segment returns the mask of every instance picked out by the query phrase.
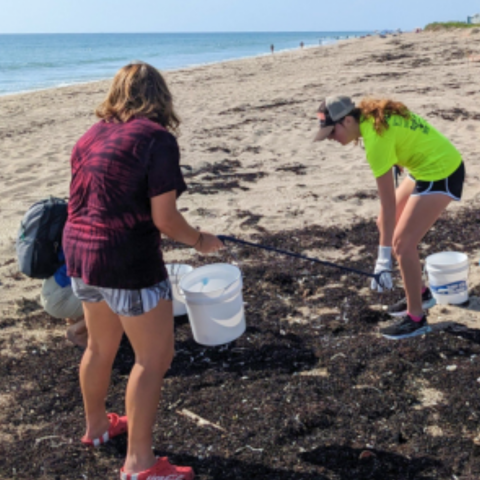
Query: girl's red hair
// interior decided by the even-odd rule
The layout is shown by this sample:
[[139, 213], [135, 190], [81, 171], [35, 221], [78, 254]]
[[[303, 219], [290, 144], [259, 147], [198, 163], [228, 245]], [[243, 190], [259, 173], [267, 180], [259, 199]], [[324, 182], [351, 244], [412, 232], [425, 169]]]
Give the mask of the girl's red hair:
[[388, 127], [388, 118], [393, 115], [398, 115], [406, 119], [409, 119], [411, 114], [409, 110], [403, 103], [387, 99], [364, 98], [360, 103], [358, 107], [361, 112], [362, 119], [373, 119], [374, 127], [375, 131], [379, 134], [382, 134]]

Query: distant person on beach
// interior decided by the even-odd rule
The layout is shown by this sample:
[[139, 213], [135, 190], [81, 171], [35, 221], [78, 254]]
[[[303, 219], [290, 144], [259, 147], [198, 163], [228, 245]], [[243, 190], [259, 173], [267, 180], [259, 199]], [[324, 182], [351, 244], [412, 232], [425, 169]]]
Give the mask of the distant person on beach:
[[[451, 142], [425, 120], [412, 112], [402, 103], [387, 99], [363, 99], [357, 107], [348, 96], [334, 96], [323, 99], [319, 108], [320, 130], [315, 138], [316, 142], [327, 139], [346, 145], [363, 138], [367, 160], [376, 179], [381, 206], [377, 224], [380, 234], [378, 256], [374, 272], [388, 271], [381, 276], [381, 285], [372, 279], [371, 289], [393, 288], [391, 274], [387, 272], [392, 268], [391, 250], [398, 261], [407, 297], [388, 308], [390, 315], [402, 317], [398, 322], [381, 330], [383, 336], [393, 339], [412, 337], [430, 331], [425, 311], [436, 303], [429, 289], [422, 284], [422, 272], [418, 252], [418, 244], [452, 200], [457, 201], [461, 199], [465, 173], [464, 165], [460, 154]], [[408, 169], [409, 174], [395, 191], [392, 171], [394, 165]]]
[[[160, 248], [161, 232], [203, 254], [218, 251], [224, 245], [216, 236], [192, 228], [177, 209], [176, 200], [186, 189], [179, 163], [179, 148], [174, 134], [180, 122], [173, 108], [172, 96], [161, 74], [154, 67], [142, 62], [134, 62], [120, 69], [115, 76], [106, 98], [95, 112], [101, 121], [92, 126], [79, 140], [72, 151], [71, 162], [72, 177], [68, 207], [68, 217], [62, 238], [68, 274], [71, 278], [73, 291], [82, 302], [89, 334], [88, 343], [80, 365], [80, 381], [86, 416], [86, 431], [81, 441], [86, 445], [97, 446], [128, 430], [128, 446], [125, 462], [119, 474], [122, 480], [144, 480], [155, 478], [189, 480], [195, 477], [192, 468], [172, 466], [166, 457], [155, 458], [152, 448], [152, 433], [164, 376], [170, 366], [174, 351], [172, 291]], [[130, 374], [126, 391], [126, 417], [106, 412], [105, 405], [113, 363], [124, 331], [135, 351], [135, 364]]]
[[304, 41], [300, 42], [300, 47], [303, 48], [304, 46], [304, 42], [302, 42]]
[[270, 46], [271, 53], [273, 54], [274, 52], [274, 46], [272, 43]]
[[[46, 312], [54, 318], [65, 319], [69, 325], [66, 332], [66, 338], [75, 345], [85, 348], [87, 344], [87, 330], [81, 301], [74, 295], [71, 285], [71, 281], [66, 272], [66, 265], [62, 264], [53, 275], [43, 281], [40, 297], [41, 304]], [[59, 254], [63, 262], [63, 250]]]

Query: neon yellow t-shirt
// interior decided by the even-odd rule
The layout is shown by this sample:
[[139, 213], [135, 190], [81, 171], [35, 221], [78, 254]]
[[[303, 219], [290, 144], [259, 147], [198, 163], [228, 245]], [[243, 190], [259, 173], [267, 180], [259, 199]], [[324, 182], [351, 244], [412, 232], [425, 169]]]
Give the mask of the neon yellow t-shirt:
[[362, 120], [360, 124], [360, 131], [363, 138], [368, 162], [376, 179], [389, 171], [394, 164], [407, 168], [409, 172], [416, 180], [435, 181], [448, 177], [460, 166], [462, 159], [460, 154], [448, 139], [421, 117], [411, 112], [411, 118], [407, 120], [397, 115], [392, 115], [388, 120], [389, 127], [380, 135], [374, 130], [373, 119]]

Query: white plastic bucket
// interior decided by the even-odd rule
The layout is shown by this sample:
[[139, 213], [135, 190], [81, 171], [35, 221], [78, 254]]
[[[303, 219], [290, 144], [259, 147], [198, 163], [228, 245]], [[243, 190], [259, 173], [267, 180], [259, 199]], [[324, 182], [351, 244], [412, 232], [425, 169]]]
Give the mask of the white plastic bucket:
[[468, 258], [466, 254], [458, 252], [441, 252], [427, 257], [425, 265], [431, 291], [438, 304], [462, 304], [468, 300], [468, 287], [467, 283], [469, 266], [468, 263]]
[[231, 342], [243, 334], [246, 328], [242, 292], [242, 276], [240, 270], [233, 265], [220, 263], [208, 265], [198, 268], [182, 277], [179, 286], [181, 292], [184, 296], [193, 336], [197, 343], [208, 346], [220, 345]]
[[186, 274], [194, 270], [192, 266], [185, 264], [166, 264], [166, 268], [172, 285], [173, 303], [173, 312], [174, 316], [181, 316], [187, 314], [187, 309], [185, 303], [184, 297], [180, 293], [178, 287], [181, 278]]

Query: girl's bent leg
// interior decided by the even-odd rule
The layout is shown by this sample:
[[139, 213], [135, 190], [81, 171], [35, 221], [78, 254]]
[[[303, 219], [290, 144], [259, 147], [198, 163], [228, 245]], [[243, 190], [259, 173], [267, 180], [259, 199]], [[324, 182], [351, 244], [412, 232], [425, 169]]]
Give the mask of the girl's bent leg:
[[449, 196], [441, 194], [409, 197], [395, 230], [393, 244], [393, 249], [399, 263], [405, 288], [409, 313], [416, 316], [423, 316], [421, 292], [422, 288], [422, 274], [418, 251], [418, 244], [451, 201]]
[[415, 187], [415, 181], [407, 176], [401, 183], [397, 189], [395, 193], [396, 205], [396, 225], [397, 225], [401, 217], [408, 200], [410, 197]]
[[130, 341], [135, 353], [135, 364], [130, 374], [126, 395], [126, 408], [128, 420], [128, 448], [124, 468], [125, 473], [135, 473], [146, 470], [153, 466], [156, 462], [152, 449], [152, 431], [160, 398], [163, 378], [170, 366], [174, 351], [173, 316], [172, 301], [160, 300], [156, 307], [143, 315], [134, 317], [120, 317], [126, 334]]
[[85, 436], [90, 439], [98, 438], [108, 430], [109, 422], [105, 408], [105, 399], [108, 390], [113, 362], [115, 358], [123, 332], [123, 329], [118, 316], [108, 306], [105, 301], [97, 303], [83, 302], [86, 325], [89, 333], [87, 346], [80, 365], [80, 381], [86, 416], [87, 427]]

